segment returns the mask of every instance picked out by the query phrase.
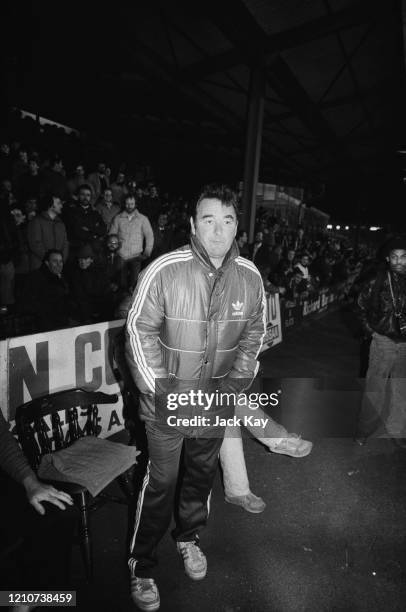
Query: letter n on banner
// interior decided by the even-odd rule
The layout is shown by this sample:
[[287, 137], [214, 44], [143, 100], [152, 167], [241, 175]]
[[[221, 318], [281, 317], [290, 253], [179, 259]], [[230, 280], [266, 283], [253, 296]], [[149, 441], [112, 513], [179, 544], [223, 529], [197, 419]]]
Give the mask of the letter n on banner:
[[49, 348], [48, 341], [44, 341], [36, 343], [36, 369], [35, 369], [25, 346], [18, 346], [9, 349], [9, 388], [10, 392], [9, 407], [9, 419], [14, 420], [16, 408], [30, 399], [24, 396], [24, 384], [31, 398], [49, 394]]

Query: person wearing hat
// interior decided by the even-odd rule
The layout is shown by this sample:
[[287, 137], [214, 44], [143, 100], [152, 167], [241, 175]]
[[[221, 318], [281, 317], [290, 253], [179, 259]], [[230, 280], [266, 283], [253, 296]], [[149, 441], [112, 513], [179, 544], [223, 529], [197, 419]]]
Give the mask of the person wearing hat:
[[376, 273], [362, 288], [358, 298], [358, 304], [361, 322], [365, 334], [371, 337], [369, 364], [366, 379], [365, 388], [357, 423], [356, 441], [362, 446], [370, 436], [385, 433], [398, 445], [406, 449], [406, 238], [402, 236], [393, 238], [387, 242], [382, 251], [386, 265]]

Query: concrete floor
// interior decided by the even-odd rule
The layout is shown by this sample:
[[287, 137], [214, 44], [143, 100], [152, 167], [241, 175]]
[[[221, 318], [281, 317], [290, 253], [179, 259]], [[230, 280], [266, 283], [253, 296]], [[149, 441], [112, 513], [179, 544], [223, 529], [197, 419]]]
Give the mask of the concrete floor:
[[[159, 550], [160, 562], [157, 578], [161, 596], [161, 610], [185, 612], [291, 612], [346, 611], [385, 612], [406, 610], [405, 568], [406, 530], [406, 487], [405, 483], [406, 453], [385, 439], [374, 439], [364, 447], [357, 447], [351, 439], [362, 385], [356, 378], [359, 367], [359, 343], [353, 336], [351, 314], [345, 311], [336, 311], [307, 323], [299, 330], [291, 331], [282, 344], [269, 351], [262, 359], [266, 387], [282, 386], [281, 406], [272, 414], [292, 431], [298, 431], [315, 442], [313, 452], [305, 459], [295, 459], [270, 453], [254, 439], [245, 440], [245, 452], [252, 491], [265, 499], [268, 508], [261, 514], [255, 515], [225, 503], [219, 474], [214, 485], [209, 525], [200, 538], [210, 568], [204, 581], [193, 583], [184, 575], [182, 565], [169, 534], [164, 537]], [[95, 580], [91, 586], [86, 585], [79, 551], [75, 547], [72, 580], [77, 592], [77, 609], [124, 612], [136, 609], [129, 597], [125, 553], [127, 526], [127, 507], [107, 502], [92, 515], [92, 530], [95, 540]]]

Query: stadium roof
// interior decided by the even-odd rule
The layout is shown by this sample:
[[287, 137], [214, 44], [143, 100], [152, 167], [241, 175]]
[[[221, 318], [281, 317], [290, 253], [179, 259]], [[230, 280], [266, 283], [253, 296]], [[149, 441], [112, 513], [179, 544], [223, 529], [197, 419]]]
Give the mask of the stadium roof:
[[[342, 206], [352, 208], [356, 192], [363, 192], [361, 199], [388, 195], [391, 202], [402, 194], [403, 167], [406, 177], [406, 156], [396, 152], [406, 148], [404, 124], [405, 92], [405, 73], [403, 39], [404, 7], [402, 0], [209, 0], [177, 1], [167, 0], [140, 0], [130, 3], [117, 2], [106, 7], [62, 2], [32, 3], [31, 14], [26, 13], [23, 26], [14, 6], [6, 52], [11, 103], [77, 127], [92, 125], [137, 144], [150, 154], [154, 147], [160, 149], [161, 161], [172, 171], [177, 153], [186, 172], [189, 164], [202, 165], [201, 178], [215, 170], [228, 178], [241, 178], [246, 134], [246, 118], [251, 68], [263, 64], [266, 72], [265, 104], [260, 179], [264, 182], [305, 186], [314, 204], [318, 205], [325, 185], [330, 186], [330, 197], [350, 198], [351, 205], [342, 200]], [[12, 69], [18, 74], [13, 82]]]

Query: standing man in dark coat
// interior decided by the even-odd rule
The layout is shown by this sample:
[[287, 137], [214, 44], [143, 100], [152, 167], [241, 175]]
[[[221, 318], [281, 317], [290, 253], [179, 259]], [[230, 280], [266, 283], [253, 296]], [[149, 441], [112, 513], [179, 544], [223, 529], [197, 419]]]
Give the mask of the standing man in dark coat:
[[364, 286], [358, 298], [361, 321], [365, 334], [372, 338], [370, 349], [369, 364], [366, 380], [365, 389], [360, 412], [356, 440], [360, 445], [364, 444], [369, 436], [379, 432], [383, 424], [387, 433], [398, 445], [406, 448], [406, 238], [398, 237], [390, 240], [385, 247], [384, 252], [387, 265], [384, 269], [377, 272]]

